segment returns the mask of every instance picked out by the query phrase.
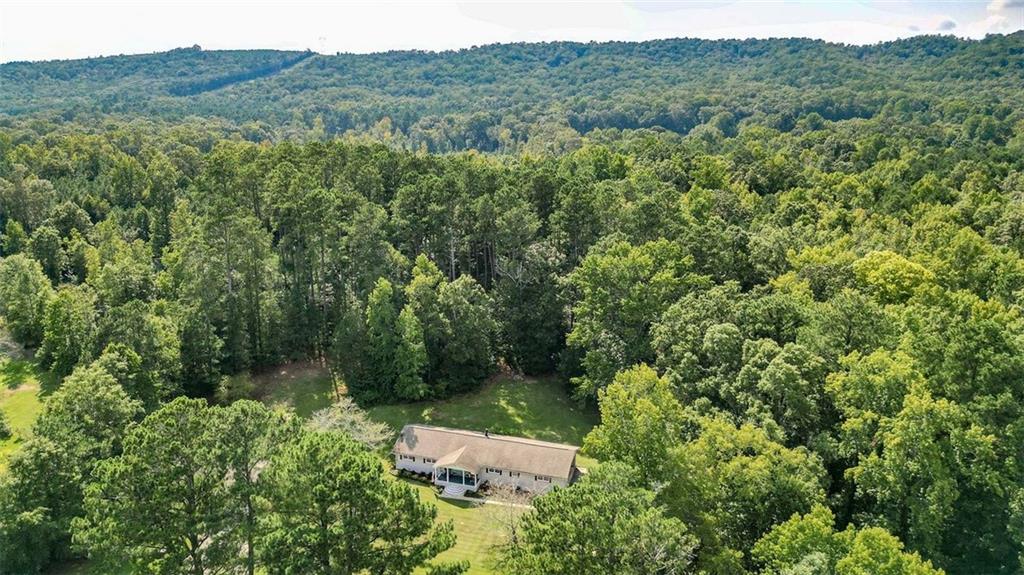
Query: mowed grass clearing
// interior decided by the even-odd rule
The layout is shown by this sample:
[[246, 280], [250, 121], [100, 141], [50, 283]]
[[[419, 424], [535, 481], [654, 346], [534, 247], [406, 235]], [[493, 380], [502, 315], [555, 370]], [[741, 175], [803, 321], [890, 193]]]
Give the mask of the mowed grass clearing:
[[42, 409], [41, 389], [46, 388], [50, 376], [32, 360], [14, 356], [6, 351], [0, 354], [0, 409], [5, 415], [11, 430], [11, 437], [0, 441], [0, 471], [6, 470], [7, 460], [20, 444], [30, 436], [33, 423]]
[[[580, 445], [586, 435], [598, 422], [597, 413], [579, 406], [569, 395], [561, 382], [553, 378], [525, 378], [497, 375], [478, 390], [455, 396], [446, 400], [376, 406], [368, 410], [370, 417], [387, 424], [397, 433], [405, 423], [419, 423], [476, 430], [488, 429], [495, 433], [521, 436], [541, 440]], [[439, 498], [434, 488], [424, 483], [401, 479], [418, 490], [422, 499], [437, 505], [439, 519], [453, 521], [457, 538], [456, 545], [438, 557], [438, 561], [469, 561], [471, 575], [488, 575], [494, 573], [495, 547], [505, 541], [504, 519], [510, 510], [496, 505], [485, 505]], [[298, 415], [305, 417], [331, 403], [335, 393], [329, 376], [324, 369], [312, 364], [292, 364], [253, 377], [257, 396], [271, 406], [291, 406]], [[580, 456], [580, 466], [593, 466], [594, 461]]]
[[[374, 406], [367, 410], [371, 418], [389, 425], [397, 433], [405, 423], [418, 423], [482, 431], [488, 429], [494, 433], [521, 436], [540, 440], [580, 445], [586, 435], [598, 422], [596, 411], [582, 407], [570, 397], [562, 383], [554, 378], [535, 378], [499, 375], [489, 380], [479, 389], [444, 400]], [[301, 417], [306, 418], [316, 411], [331, 405], [336, 394], [327, 370], [312, 362], [285, 365], [251, 377], [257, 398], [271, 406], [289, 406]]]
[[[470, 575], [490, 575], [494, 573], [497, 547], [504, 542], [506, 534], [505, 517], [510, 513], [522, 513], [522, 510], [493, 505], [444, 499], [438, 497], [437, 492], [433, 487], [422, 482], [403, 479], [398, 479], [413, 487], [419, 492], [421, 500], [430, 502], [437, 507], [439, 521], [452, 521], [456, 537], [456, 545], [439, 555], [431, 562], [437, 564], [445, 562], [468, 561], [470, 566], [467, 572]], [[425, 572], [425, 568], [418, 571]]]
[[562, 383], [552, 377], [539, 379], [498, 376], [487, 382], [479, 390], [459, 395], [447, 400], [376, 406], [367, 410], [370, 416], [398, 430], [407, 423], [420, 423], [481, 431], [488, 429], [494, 433], [527, 437], [533, 439], [578, 445], [598, 421], [595, 412], [581, 408], [566, 392]]
[[252, 376], [245, 374], [232, 376], [238, 378], [250, 378], [253, 386], [255, 398], [272, 407], [291, 407], [301, 418], [307, 418], [315, 412], [331, 405], [335, 397], [335, 392], [327, 369], [314, 362], [298, 362], [279, 366]]

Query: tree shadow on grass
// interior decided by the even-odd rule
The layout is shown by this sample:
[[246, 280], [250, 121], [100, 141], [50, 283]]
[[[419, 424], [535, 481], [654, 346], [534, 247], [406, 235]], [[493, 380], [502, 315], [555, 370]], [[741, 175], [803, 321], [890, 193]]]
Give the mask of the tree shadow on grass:
[[285, 405], [291, 407], [299, 417], [307, 418], [315, 412], [331, 405], [335, 398], [335, 391], [328, 372], [323, 368], [311, 362], [299, 362], [275, 367], [251, 376], [243, 375], [238, 377], [250, 377], [254, 385], [254, 393], [256, 398], [270, 405]]
[[37, 378], [37, 369], [32, 363], [21, 360], [12, 360], [0, 360], [0, 381], [5, 388], [15, 390]]
[[438, 496], [436, 496], [436, 500], [452, 506], [463, 509], [476, 509], [483, 505], [482, 501], [480, 502], [450, 499]]
[[368, 409], [372, 418], [386, 422], [397, 430], [406, 423], [423, 423], [479, 431], [488, 430], [496, 434], [529, 437], [542, 440], [579, 445], [583, 438], [597, 422], [596, 410], [591, 407], [581, 406], [566, 393], [560, 382], [552, 379], [513, 379], [498, 377], [487, 383], [478, 390], [455, 396], [444, 400], [378, 406]]

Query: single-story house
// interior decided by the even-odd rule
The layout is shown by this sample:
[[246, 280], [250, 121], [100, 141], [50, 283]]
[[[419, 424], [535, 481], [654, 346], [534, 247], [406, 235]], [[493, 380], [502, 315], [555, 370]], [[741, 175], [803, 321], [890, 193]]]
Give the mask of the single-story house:
[[576, 466], [576, 457], [580, 447], [523, 438], [440, 427], [410, 424], [403, 428], [393, 448], [396, 469], [429, 475], [434, 483], [445, 488], [446, 493], [459, 494], [476, 490], [485, 484], [511, 486], [537, 493], [545, 492], [554, 485], [567, 486], [577, 479], [580, 472]]

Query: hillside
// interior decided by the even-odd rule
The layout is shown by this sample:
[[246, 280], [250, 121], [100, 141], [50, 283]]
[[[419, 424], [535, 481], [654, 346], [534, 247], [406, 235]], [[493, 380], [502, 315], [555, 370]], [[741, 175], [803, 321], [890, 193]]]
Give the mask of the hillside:
[[11, 63], [0, 66], [0, 110], [12, 116], [47, 117], [56, 121], [95, 124], [108, 115], [176, 121], [192, 116], [224, 118], [237, 125], [255, 122], [261, 134], [319, 136], [351, 132], [390, 136], [411, 149], [510, 151], [533, 139], [539, 148], [557, 151], [575, 145], [574, 138], [598, 129], [659, 128], [683, 134], [709, 121], [729, 134], [744, 119], [785, 131], [794, 128], [796, 119], [813, 111], [828, 120], [874, 117], [893, 104], [940, 118], [961, 113], [964, 100], [979, 112], [1021, 107], [1020, 99], [1009, 97], [1024, 81], [1024, 32], [972, 41], [940, 36], [927, 36], [870, 46], [850, 46], [803, 39], [709, 41], [682, 39], [642, 42], [509, 44], [438, 53], [402, 51], [361, 55], [269, 51], [206, 51], [196, 47], [155, 54], [34, 63]]

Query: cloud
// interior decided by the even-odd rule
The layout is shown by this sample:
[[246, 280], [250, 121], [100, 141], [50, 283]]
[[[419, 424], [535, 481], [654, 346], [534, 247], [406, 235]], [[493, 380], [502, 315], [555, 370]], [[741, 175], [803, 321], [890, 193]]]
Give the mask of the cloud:
[[946, 19], [938, 23], [937, 30], [942, 31], [949, 31], [955, 29], [957, 26], [957, 21], [950, 19]]
[[992, 14], [981, 20], [967, 24], [962, 29], [964, 35], [973, 38], [984, 38], [987, 34], [998, 33], [1009, 33], [1016, 29], [1005, 16], [998, 14]]
[[987, 10], [990, 12], [998, 12], [1009, 9], [1020, 8], [1024, 8], [1024, 0], [992, 0], [987, 6]]

